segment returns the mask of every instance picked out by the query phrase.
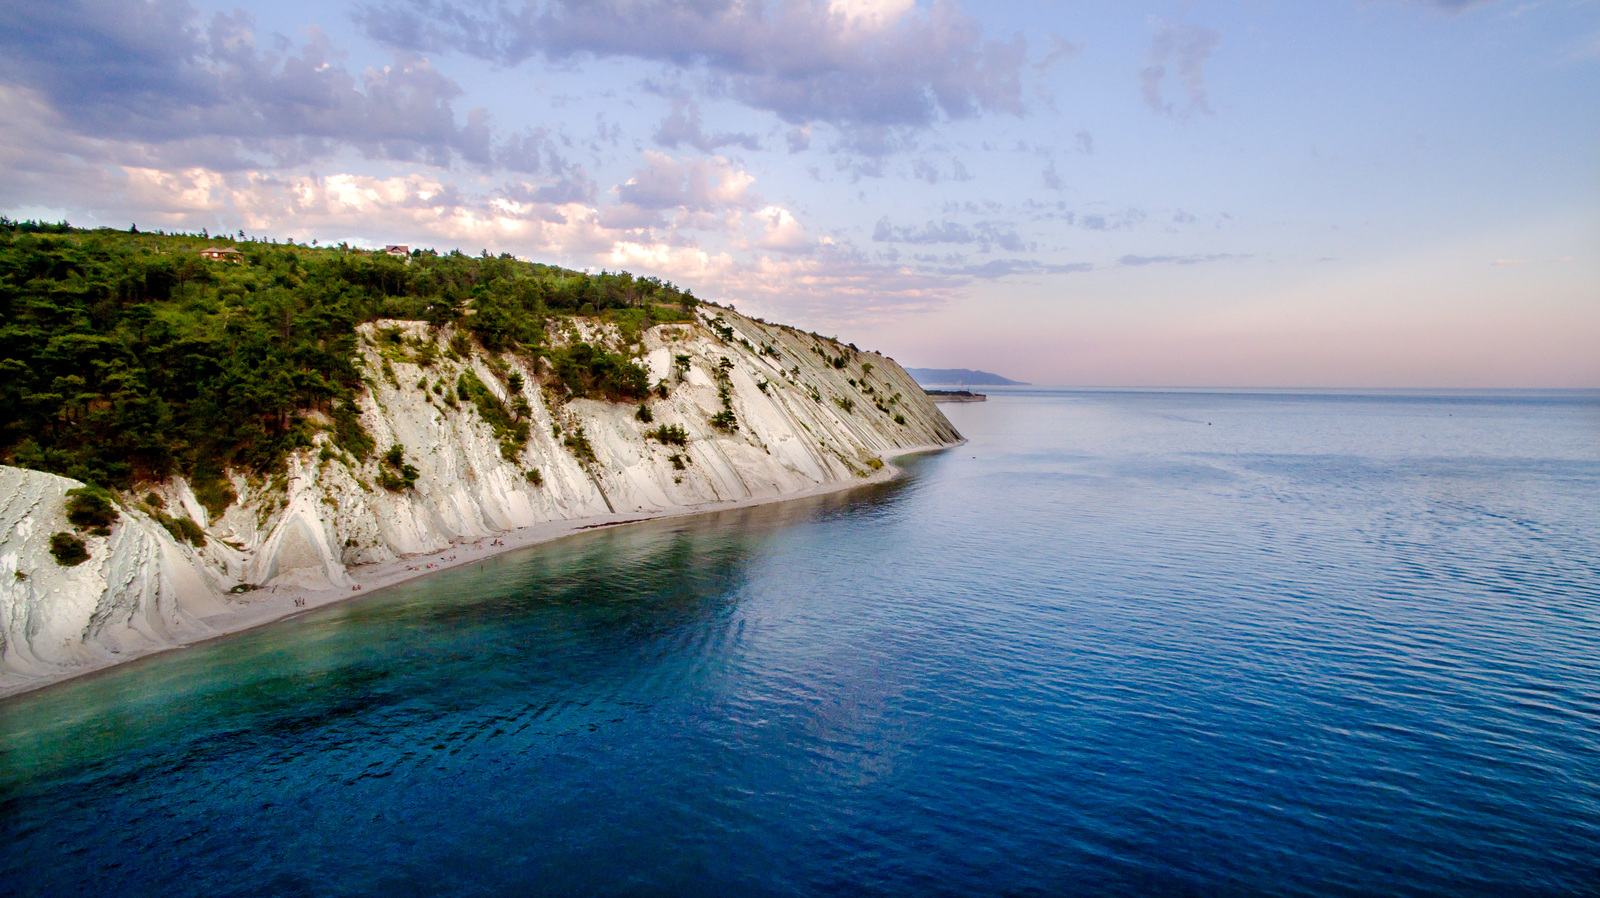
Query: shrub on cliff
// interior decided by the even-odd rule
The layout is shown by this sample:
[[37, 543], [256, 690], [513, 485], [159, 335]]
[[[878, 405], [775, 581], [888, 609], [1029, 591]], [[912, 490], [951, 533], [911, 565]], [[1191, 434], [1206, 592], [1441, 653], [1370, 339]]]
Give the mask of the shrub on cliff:
[[65, 505], [68, 521], [81, 530], [91, 530], [102, 536], [109, 532], [109, 528], [119, 517], [120, 512], [107, 491], [93, 486], [85, 486], [67, 491]]
[[64, 532], [57, 532], [51, 536], [50, 545], [50, 552], [59, 564], [69, 567], [79, 565], [90, 557], [84, 540], [76, 535]]
[[575, 426], [573, 431], [563, 439], [563, 443], [581, 463], [587, 464], [595, 462], [597, 457], [582, 425]]
[[166, 529], [175, 541], [189, 543], [197, 547], [204, 547], [207, 543], [207, 537], [204, 530], [196, 523], [188, 517], [174, 517], [166, 515], [161, 509], [147, 502], [147, 511], [154, 520]]
[[608, 352], [585, 342], [579, 342], [570, 346], [550, 351], [553, 370], [557, 379], [571, 396], [601, 398], [613, 401], [637, 401], [647, 398], [650, 392], [649, 376], [645, 369], [619, 353]]
[[644, 432], [645, 438], [654, 439], [663, 444], [670, 445], [685, 446], [688, 440], [687, 431], [680, 425], [662, 425]]
[[378, 476], [379, 484], [391, 492], [400, 492], [414, 487], [420, 473], [418, 469], [406, 461], [402, 445], [395, 444], [383, 456], [384, 467], [380, 468]]
[[[491, 426], [499, 440], [502, 457], [508, 461], [515, 461], [518, 455], [526, 444], [530, 430], [525, 413], [519, 418], [486, 386], [473, 370], [469, 368], [458, 377], [456, 391], [462, 400], [472, 402], [478, 410], [482, 418]], [[525, 401], [519, 408], [526, 409]]]
[[238, 498], [231, 484], [216, 468], [209, 464], [205, 464], [198, 467], [193, 476], [192, 485], [195, 496], [213, 519], [222, 515]]

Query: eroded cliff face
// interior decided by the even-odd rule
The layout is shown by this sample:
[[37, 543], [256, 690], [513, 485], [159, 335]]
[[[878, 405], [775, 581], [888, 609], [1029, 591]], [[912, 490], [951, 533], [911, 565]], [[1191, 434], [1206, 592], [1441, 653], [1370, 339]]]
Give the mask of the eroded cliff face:
[[47, 675], [64, 668], [91, 667], [124, 653], [171, 644], [208, 632], [202, 618], [225, 610], [222, 594], [232, 584], [189, 547], [178, 542], [145, 515], [124, 515], [108, 536], [85, 536], [90, 559], [69, 567], [58, 563], [49, 551], [51, 534], [72, 531], [64, 507], [66, 491], [83, 484], [55, 475], [9, 467], [0, 469], [0, 609], [0, 672], [26, 677]]
[[[648, 513], [731, 501], [774, 498], [868, 476], [899, 450], [956, 443], [961, 437], [900, 366], [881, 356], [713, 307], [700, 310], [696, 322], [656, 326], [625, 347], [616, 329], [578, 318], [551, 341], [608, 345], [630, 351], [667, 393], [644, 401], [652, 421], [640, 421], [637, 404], [560, 398], [547, 372], [521, 355], [451, 351], [451, 334], [417, 322], [384, 321], [362, 326], [362, 361], [369, 387], [360, 400], [361, 422], [378, 447], [364, 462], [334, 445], [330, 432], [318, 433], [312, 448], [291, 455], [285, 473], [270, 480], [232, 473], [237, 500], [213, 517], [182, 478], [141, 487], [127, 497], [109, 537], [87, 537], [90, 561], [64, 568], [48, 552], [51, 533], [71, 530], [62, 507], [69, 479], [12, 467], [0, 473], [0, 686], [193, 639], [208, 632], [207, 619], [259, 600], [254, 586], [349, 587], [352, 566], [391, 561], [535, 524], [623, 512]], [[528, 431], [525, 441], [496, 428], [457, 386], [474, 376]], [[157, 517], [188, 517], [205, 530], [204, 546], [175, 538]], [[406, 487], [403, 468], [383, 458], [396, 445], [416, 476]], [[682, 428], [683, 444], [646, 435], [661, 428]]]

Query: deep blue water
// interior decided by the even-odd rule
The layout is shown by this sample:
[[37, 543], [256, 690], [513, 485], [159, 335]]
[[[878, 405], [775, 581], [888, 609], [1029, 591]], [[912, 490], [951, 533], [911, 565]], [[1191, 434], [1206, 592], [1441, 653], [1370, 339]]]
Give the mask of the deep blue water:
[[917, 460], [905, 480], [832, 498], [588, 534], [0, 704], [0, 893], [29, 895], [648, 894], [1600, 894], [1600, 394], [994, 393], [987, 404], [945, 407], [971, 444]]

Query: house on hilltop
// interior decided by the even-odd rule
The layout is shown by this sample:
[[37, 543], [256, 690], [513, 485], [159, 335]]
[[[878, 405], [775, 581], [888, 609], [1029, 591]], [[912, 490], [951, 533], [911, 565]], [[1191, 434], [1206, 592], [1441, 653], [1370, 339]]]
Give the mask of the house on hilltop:
[[384, 252], [389, 255], [401, 257], [409, 256], [409, 247], [406, 245], [391, 245], [384, 248]]
[[207, 260], [220, 261], [226, 261], [234, 263], [242, 262], [243, 254], [235, 249], [227, 247], [209, 247], [200, 251], [200, 255]]

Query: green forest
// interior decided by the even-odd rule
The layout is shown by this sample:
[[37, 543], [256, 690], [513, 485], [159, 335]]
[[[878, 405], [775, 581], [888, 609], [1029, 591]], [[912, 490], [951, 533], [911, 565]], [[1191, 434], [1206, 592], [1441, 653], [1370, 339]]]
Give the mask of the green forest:
[[[372, 448], [352, 405], [364, 382], [357, 360], [358, 324], [378, 319], [426, 320], [490, 351], [546, 358], [557, 393], [637, 402], [649, 388], [644, 370], [623, 355], [585, 344], [552, 347], [545, 336], [565, 316], [603, 316], [634, 337], [655, 322], [684, 320], [697, 301], [687, 289], [625, 272], [590, 274], [499, 256], [417, 250], [398, 256], [341, 245], [320, 247], [210, 235], [89, 229], [0, 218], [0, 461], [121, 489], [184, 472], [202, 489], [232, 466], [272, 471], [296, 448], [310, 446], [315, 430], [304, 415], [315, 409], [332, 418], [334, 440], [363, 459]], [[210, 247], [235, 249], [238, 262], [207, 260], [199, 252]]]

